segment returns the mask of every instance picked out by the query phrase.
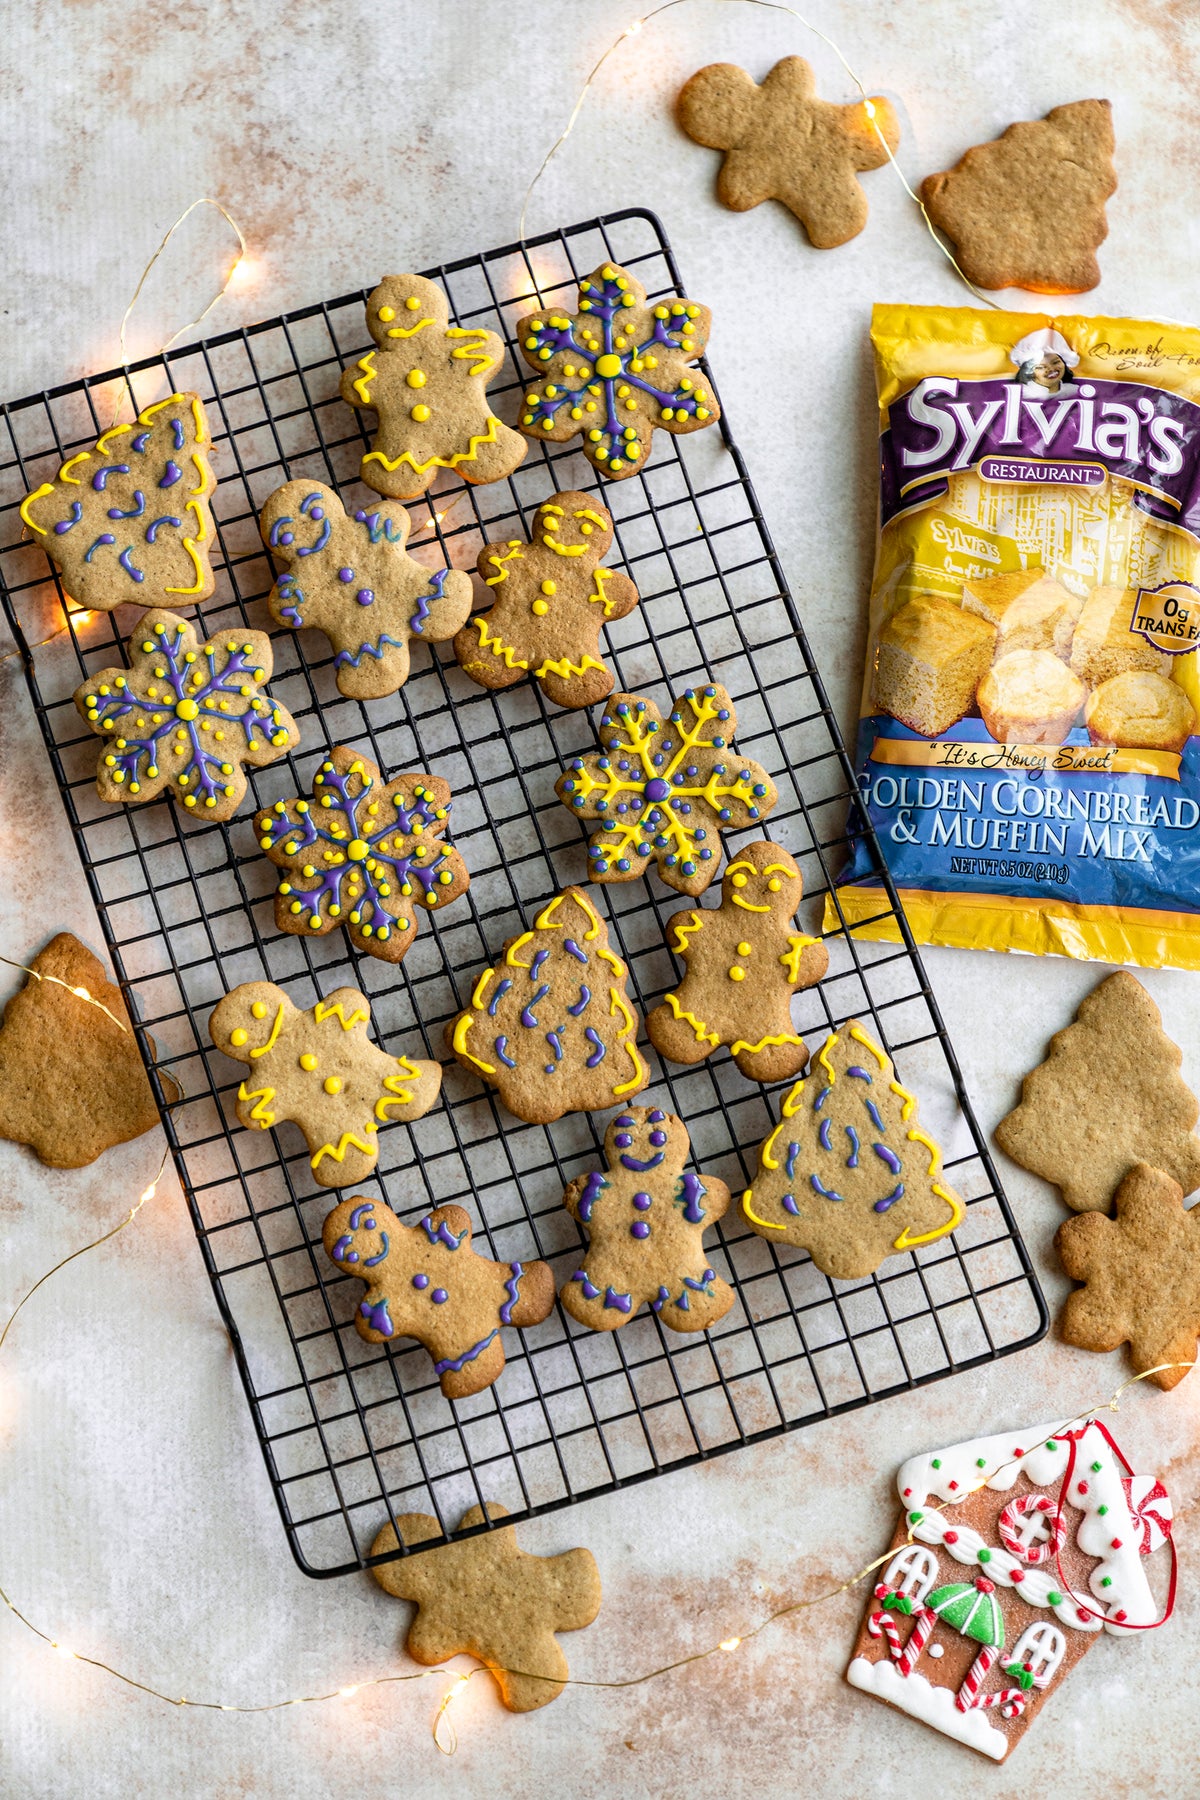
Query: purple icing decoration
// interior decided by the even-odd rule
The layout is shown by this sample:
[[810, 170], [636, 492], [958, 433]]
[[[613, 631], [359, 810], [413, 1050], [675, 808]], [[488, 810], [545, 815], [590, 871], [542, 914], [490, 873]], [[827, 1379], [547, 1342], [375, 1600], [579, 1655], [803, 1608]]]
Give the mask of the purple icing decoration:
[[598, 1170], [589, 1173], [579, 1200], [578, 1215], [581, 1222], [589, 1223], [597, 1200], [609, 1184], [605, 1177]]
[[814, 1102], [814, 1112], [819, 1112], [831, 1091], [831, 1086], [826, 1086], [820, 1093]]
[[506, 1036], [502, 1034], [495, 1038], [494, 1047], [496, 1054], [505, 1065], [510, 1068], [517, 1068], [517, 1062], [508, 1055], [508, 1041]]
[[380, 1233], [383, 1247], [375, 1256], [363, 1259], [363, 1267], [373, 1267], [384, 1260], [389, 1252], [389, 1240], [388, 1235], [385, 1231]]
[[[160, 489], [167, 488], [176, 484], [182, 477], [182, 471], [174, 460], [168, 460], [164, 475], [158, 484]], [[272, 544], [276, 540], [272, 532]]]
[[93, 488], [98, 491], [103, 491], [106, 486], [108, 475], [115, 473], [121, 474], [129, 472], [129, 465], [122, 463], [108, 465], [97, 471], [92, 480]]
[[886, 1131], [886, 1127], [879, 1112], [878, 1108], [872, 1100], [868, 1099], [865, 1103], [868, 1112], [876, 1128], [880, 1131]]
[[876, 1142], [872, 1147], [875, 1153], [887, 1166], [893, 1175], [900, 1175], [902, 1166], [900, 1160], [888, 1146]]
[[639, 1219], [632, 1222], [630, 1226], [630, 1235], [636, 1239], [645, 1239], [649, 1237], [651, 1229], [649, 1224], [643, 1220]]
[[591, 1068], [595, 1067], [605, 1058], [606, 1048], [596, 1031], [589, 1027], [584, 1032], [585, 1038], [595, 1046], [593, 1055], [586, 1059], [586, 1067]]
[[346, 1234], [338, 1238], [333, 1248], [332, 1259], [336, 1262], [355, 1262], [359, 1261], [357, 1252], [350, 1248], [353, 1242], [352, 1236]]
[[706, 1189], [700, 1179], [693, 1173], [689, 1171], [681, 1175], [677, 1190], [676, 1199], [682, 1206], [684, 1219], [690, 1223], [700, 1223], [705, 1216], [705, 1209], [700, 1204], [706, 1193]]
[[342, 583], [347, 584], [354, 579], [354, 572], [352, 568], [348, 567], [343, 567], [338, 572], [338, 578]]
[[644, 790], [645, 798], [652, 802], [661, 802], [669, 798], [671, 793], [671, 782], [660, 777], [656, 777], [647, 782]]
[[529, 1003], [521, 1012], [520, 1021], [523, 1026], [530, 1029], [538, 1027], [538, 1019], [532, 1010], [533, 1006], [539, 1003], [550, 991], [549, 984], [542, 983], [535, 991]]
[[616, 1309], [628, 1315], [632, 1310], [632, 1294], [617, 1291], [609, 1285], [606, 1289], [603, 1304], [605, 1309]]
[[132, 518], [141, 517], [145, 511], [145, 505], [144, 496], [141, 490], [135, 490], [134, 497], [135, 505], [126, 511], [116, 507], [107, 509], [109, 519]]
[[185, 440], [183, 428], [180, 420], [176, 418], [170, 421], [173, 433], [174, 448], [178, 450], [183, 449], [185, 444]]
[[[655, 1168], [661, 1165], [665, 1158], [665, 1153], [660, 1150], [647, 1159], [641, 1159], [623, 1152], [620, 1157], [620, 1163], [632, 1172], [644, 1172]], [[618, 1137], [615, 1142], [619, 1143], [632, 1141], [627, 1138]]]
[[361, 588], [356, 594], [356, 601], [361, 606], [369, 606], [374, 602], [375, 596], [373, 590], [366, 588]]
[[872, 1076], [864, 1069], [858, 1066], [849, 1066], [846, 1072], [848, 1076], [866, 1081], [870, 1085], [872, 1081]]
[[131, 560], [132, 546], [128, 546], [120, 555], [118, 559], [119, 563], [136, 583], [141, 583], [145, 580], [144, 573], [135, 567]]
[[151, 435], [150, 431], [146, 431], [139, 434], [131, 440], [131, 447], [136, 453], [140, 454], [144, 453], [146, 445]]
[[883, 1213], [904, 1196], [904, 1186], [900, 1182], [891, 1193], [875, 1203], [874, 1210]]
[[499, 1333], [499, 1327], [495, 1327], [487, 1336], [455, 1358], [448, 1358], [434, 1363], [435, 1372], [440, 1375], [448, 1371], [460, 1371], [468, 1362], [472, 1361], [482, 1353]]
[[819, 1179], [814, 1173], [810, 1178], [811, 1185], [815, 1191], [824, 1197], [833, 1201], [840, 1202], [845, 1198], [834, 1190], [825, 1188]]
[[790, 1181], [793, 1177], [800, 1147], [798, 1143], [792, 1141], [788, 1147], [785, 1162], [785, 1174]]
[[424, 1290], [429, 1284], [429, 1276], [422, 1271], [412, 1277], [412, 1285], [415, 1289]]
[[423, 624], [430, 614], [429, 599], [442, 599], [448, 570], [442, 570], [434, 573], [430, 578], [430, 589], [417, 597], [417, 609], [410, 618], [410, 628], [414, 634], [423, 635]]
[[490, 1016], [494, 1018], [499, 1004], [505, 993], [509, 991], [513, 985], [512, 979], [505, 977], [500, 981], [487, 1009]]
[[858, 1135], [854, 1128], [846, 1125], [845, 1130], [851, 1145], [851, 1153], [847, 1160], [846, 1166], [851, 1169], [859, 1167], [859, 1140]]
[[81, 521], [82, 515], [82, 504], [77, 501], [72, 503], [71, 518], [56, 522], [54, 529], [55, 535], [63, 535]]
[[578, 961], [586, 966], [588, 962], [588, 958], [573, 939], [565, 939], [563, 948]]
[[504, 1284], [510, 1298], [501, 1305], [499, 1315], [502, 1324], [506, 1326], [512, 1324], [512, 1314], [519, 1298], [519, 1283], [524, 1272], [523, 1265], [517, 1260], [510, 1264], [511, 1274]]
[[148, 543], [155, 543], [159, 528], [164, 525], [170, 525], [178, 528], [182, 528], [182, 520], [172, 515], [162, 515], [155, 519], [147, 526], [145, 536]]
[[632, 1199], [632, 1203], [635, 1209], [639, 1211], [645, 1211], [650, 1209], [652, 1205], [652, 1197], [648, 1194], [644, 1192], [639, 1192], [634, 1195]]
[[84, 561], [90, 563], [97, 548], [114, 544], [116, 540], [112, 533], [103, 533], [98, 536], [85, 554]]
[[824, 1119], [821, 1123], [818, 1135], [818, 1139], [821, 1149], [827, 1152], [831, 1151], [831, 1123], [830, 1119]]
[[590, 1282], [585, 1270], [580, 1270], [575, 1272], [572, 1279], [580, 1282], [582, 1291], [585, 1298], [590, 1300], [599, 1296], [600, 1290]]
[[[359, 1230], [363, 1215], [373, 1212], [373, 1203], [366, 1203], [355, 1208], [350, 1215], [349, 1226], [351, 1231]], [[364, 1229], [375, 1229], [374, 1220], [369, 1219]]]
[[574, 1005], [567, 1008], [568, 1012], [575, 1017], [579, 1017], [590, 1002], [592, 996], [589, 988], [581, 983], [580, 992], [580, 1000]]
[[431, 1245], [440, 1242], [448, 1249], [454, 1251], [458, 1249], [467, 1235], [467, 1227], [456, 1236], [450, 1229], [444, 1219], [440, 1220], [435, 1228], [431, 1226], [431, 1214], [422, 1219], [419, 1223], [424, 1230]]
[[439, 1287], [432, 1290], [431, 1298], [433, 1304], [438, 1305], [444, 1304], [449, 1299], [448, 1292], [443, 1288]]
[[389, 1338], [396, 1333], [388, 1312], [388, 1301], [384, 1299], [373, 1304], [366, 1300], [361, 1303], [359, 1309], [361, 1316], [367, 1320], [370, 1328]]
[[796, 1217], [800, 1217], [800, 1211], [794, 1197], [791, 1193], [787, 1193], [782, 1198], [782, 1205], [785, 1211]]

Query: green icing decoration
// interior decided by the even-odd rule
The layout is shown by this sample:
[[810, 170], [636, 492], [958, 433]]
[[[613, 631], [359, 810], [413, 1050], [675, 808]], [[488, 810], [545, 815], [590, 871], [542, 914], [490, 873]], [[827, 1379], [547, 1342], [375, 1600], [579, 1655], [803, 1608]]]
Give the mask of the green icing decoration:
[[1106, 1515], [1109, 1510], [1107, 1506], [1102, 1504], [1097, 1509], [1100, 1516]]
[[978, 1552], [978, 1559], [980, 1563], [988, 1563], [991, 1559], [992, 1553], [990, 1549], [983, 1547]]
[[925, 1603], [930, 1610], [964, 1635], [982, 1644], [999, 1649], [1003, 1649], [1004, 1637], [1003, 1616], [994, 1594], [980, 1592], [973, 1583], [952, 1583], [934, 1590]]
[[1093, 1472], [1100, 1472], [1103, 1464], [1099, 1461], [1094, 1461], [1091, 1466]]
[[916, 1524], [922, 1521], [923, 1513], [919, 1510], [910, 1513], [908, 1516], [910, 1524]]
[[976, 1467], [982, 1468], [986, 1466], [986, 1459], [981, 1457], [976, 1459]]
[[1106, 1577], [1101, 1580], [1101, 1586], [1105, 1588], [1112, 1586], [1112, 1578]]
[[940, 1459], [935, 1458], [931, 1460], [933, 1469], [940, 1469], [942, 1465]]
[[1056, 1590], [1050, 1590], [1047, 1595], [1047, 1601], [1049, 1605], [1054, 1606], [1061, 1604], [1063, 1600], [1063, 1595]]

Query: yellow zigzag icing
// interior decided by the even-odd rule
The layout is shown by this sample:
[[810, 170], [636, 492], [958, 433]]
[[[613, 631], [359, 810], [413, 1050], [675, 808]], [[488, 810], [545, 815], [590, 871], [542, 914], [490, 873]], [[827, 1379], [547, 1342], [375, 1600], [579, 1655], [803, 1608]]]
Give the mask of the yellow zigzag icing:
[[485, 616], [476, 616], [471, 622], [479, 631], [481, 650], [491, 652], [504, 662], [509, 669], [519, 669], [527, 672], [530, 664], [516, 656], [515, 648], [504, 643], [500, 636], [488, 636]]
[[258, 1090], [248, 1090], [244, 1081], [239, 1086], [237, 1099], [241, 1103], [254, 1101], [255, 1103], [245, 1123], [255, 1128], [266, 1129], [275, 1123], [275, 1114], [267, 1109], [274, 1098], [276, 1090], [268, 1085]]
[[[375, 1146], [364, 1142], [352, 1132], [345, 1132], [337, 1145], [325, 1144], [311, 1156], [310, 1163], [314, 1172], [325, 1157], [329, 1156], [339, 1163], [343, 1162], [348, 1149], [354, 1148], [369, 1156], [375, 1156]], [[368, 1133], [373, 1133], [376, 1128], [369, 1121], [363, 1130]]]
[[481, 445], [495, 443], [500, 422], [495, 416], [489, 416], [487, 432], [470, 437], [468, 447], [465, 451], [453, 453], [448, 457], [432, 456], [422, 462], [418, 462], [410, 451], [404, 451], [394, 459], [390, 459], [380, 451], [372, 450], [362, 457], [363, 465], [377, 460], [389, 471], [393, 471], [405, 463], [416, 473], [423, 473], [433, 467], [453, 468], [466, 461], [474, 460]]
[[347, 1031], [359, 1023], [369, 1021], [370, 1013], [366, 1007], [357, 1007], [352, 1010], [349, 1019], [345, 1015], [342, 1002], [329, 1003], [318, 1000], [314, 1010], [315, 1021], [319, 1023], [332, 1016], [337, 1018], [343, 1030]]

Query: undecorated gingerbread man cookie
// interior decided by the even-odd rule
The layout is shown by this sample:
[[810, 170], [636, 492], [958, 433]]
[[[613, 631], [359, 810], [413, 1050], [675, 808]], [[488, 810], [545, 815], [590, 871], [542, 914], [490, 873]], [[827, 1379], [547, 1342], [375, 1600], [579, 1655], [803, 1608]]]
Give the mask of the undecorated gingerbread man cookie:
[[566, 1190], [563, 1203], [591, 1240], [579, 1267], [561, 1291], [562, 1306], [580, 1323], [601, 1332], [625, 1325], [646, 1303], [672, 1329], [686, 1333], [707, 1329], [730, 1311], [734, 1291], [713, 1271], [702, 1243], [703, 1232], [726, 1213], [731, 1196], [725, 1182], [684, 1169], [691, 1143], [681, 1119], [660, 1109], [629, 1108], [607, 1128], [604, 1147], [606, 1169], [578, 1177]]
[[249, 1066], [250, 1076], [238, 1086], [237, 1115], [244, 1127], [265, 1130], [284, 1118], [296, 1122], [307, 1140], [314, 1179], [324, 1187], [342, 1187], [367, 1179], [378, 1159], [377, 1133], [381, 1124], [419, 1119], [435, 1105], [441, 1086], [441, 1064], [387, 1055], [369, 1040], [370, 1009], [364, 994], [350, 987], [340, 988], [307, 1010], [297, 1009], [282, 989], [269, 982], [250, 982], [233, 989], [215, 1008], [208, 1023], [211, 1040], [226, 1055]]
[[493, 1384], [506, 1366], [501, 1327], [534, 1325], [546, 1319], [554, 1304], [554, 1277], [546, 1262], [495, 1262], [472, 1249], [469, 1214], [456, 1204], [439, 1207], [413, 1227], [405, 1226], [385, 1203], [357, 1197], [342, 1201], [327, 1218], [322, 1231], [326, 1253], [339, 1268], [364, 1280], [368, 1291], [355, 1310], [355, 1324], [361, 1336], [370, 1343], [389, 1342], [398, 1337], [412, 1337], [423, 1343], [432, 1357], [443, 1393], [449, 1398], [464, 1398]]
[[363, 700], [383, 697], [397, 691], [409, 679], [411, 642], [443, 642], [454, 636], [471, 610], [472, 582], [466, 570], [432, 570], [406, 553], [410, 521], [402, 506], [385, 503], [348, 514], [334, 491], [318, 482], [298, 479], [278, 488], [268, 500], [260, 518], [261, 536], [276, 558], [287, 565], [268, 598], [268, 609], [278, 624], [323, 630], [334, 648], [337, 686], [344, 695]]
[[[409, 1654], [420, 1663], [434, 1666], [461, 1652], [476, 1657], [494, 1675], [505, 1708], [515, 1712], [531, 1711], [557, 1698], [569, 1676], [568, 1663], [554, 1633], [585, 1628], [596, 1618], [601, 1602], [601, 1583], [592, 1552], [582, 1547], [544, 1558], [521, 1550], [513, 1527], [504, 1527], [373, 1568], [374, 1577], [388, 1593], [418, 1606], [405, 1643]], [[433, 1516], [416, 1513], [397, 1517], [401, 1542], [410, 1546], [442, 1536], [442, 1527]], [[469, 1508], [459, 1524], [460, 1531], [508, 1516], [506, 1507], [493, 1502]], [[388, 1523], [374, 1539], [371, 1556], [386, 1555], [399, 1547], [395, 1529]]]
[[829, 963], [824, 943], [794, 931], [794, 916], [802, 895], [802, 878], [794, 859], [777, 845], [761, 839], [743, 849], [724, 874], [720, 908], [679, 912], [668, 923], [668, 934], [674, 933], [673, 948], [686, 965], [685, 979], [646, 1018], [651, 1043], [669, 1060], [690, 1065], [704, 1060], [719, 1044], [727, 1044], [741, 1073], [766, 1083], [798, 1074], [808, 1060], [808, 1049], [794, 1028], [790, 1010], [793, 994], [822, 980]]
[[503, 364], [504, 344], [493, 331], [450, 327], [447, 297], [433, 282], [414, 274], [386, 276], [367, 299], [367, 326], [377, 346], [342, 376], [341, 397], [354, 408], [375, 408], [379, 419], [371, 449], [361, 458], [361, 479], [378, 493], [403, 500], [416, 498], [428, 489], [441, 469], [451, 469], [471, 484], [485, 484], [505, 478], [522, 462], [528, 447], [523, 438], [491, 413], [485, 388]]
[[677, 105], [679, 123], [693, 141], [726, 152], [716, 186], [720, 201], [732, 210], [748, 210], [771, 198], [781, 200], [803, 224], [815, 248], [834, 248], [858, 234], [866, 224], [868, 208], [857, 174], [881, 167], [900, 139], [893, 108], [881, 97], [840, 106], [817, 98], [812, 69], [804, 59], [794, 55], [775, 64], [760, 88], [744, 70], [733, 64], [714, 64], [701, 69], [683, 86]]
[[631, 613], [639, 598], [630, 577], [600, 566], [612, 542], [613, 520], [607, 510], [581, 491], [558, 492], [537, 508], [530, 542], [514, 539], [486, 543], [478, 558], [478, 570], [493, 593], [492, 609], [471, 619], [454, 640], [455, 655], [463, 668], [479, 685], [495, 689], [508, 688], [530, 672], [550, 702], [577, 709], [601, 700], [613, 689], [613, 676], [598, 655], [602, 625]]

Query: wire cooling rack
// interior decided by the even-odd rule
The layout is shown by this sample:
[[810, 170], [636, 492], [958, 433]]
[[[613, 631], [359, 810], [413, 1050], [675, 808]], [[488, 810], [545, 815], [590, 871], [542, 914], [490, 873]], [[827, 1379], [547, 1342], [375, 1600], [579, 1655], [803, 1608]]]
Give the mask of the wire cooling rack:
[[[301, 1008], [348, 981], [370, 995], [376, 1039], [390, 1052], [444, 1057], [443, 1025], [468, 999], [478, 972], [563, 883], [586, 881], [583, 827], [557, 800], [552, 785], [571, 756], [593, 747], [596, 713], [556, 710], [530, 681], [498, 694], [474, 686], [441, 649], [418, 649], [402, 692], [364, 705], [339, 696], [327, 639], [275, 630], [273, 691], [296, 716], [303, 738], [290, 758], [250, 777], [256, 806], [306, 791], [328, 745], [363, 747], [386, 772], [426, 768], [451, 783], [453, 836], [472, 873], [469, 894], [426, 921], [400, 969], [354, 953], [342, 931], [314, 940], [278, 933], [272, 909], [276, 873], [257, 847], [249, 799], [231, 823], [206, 825], [170, 803], [106, 807], [94, 790], [97, 740], [79, 723], [71, 693], [90, 672], [116, 660], [140, 612], [76, 616], [61, 635], [62, 593], [40, 548], [21, 539], [20, 499], [111, 422], [117, 399], [143, 406], [175, 388], [199, 390], [213, 427], [219, 586], [202, 613], [207, 631], [269, 626], [264, 601], [274, 579], [256, 517], [277, 484], [303, 474], [335, 484], [351, 507], [370, 498], [356, 482], [364, 425], [337, 397], [340, 371], [367, 347], [362, 291], [6, 406], [0, 460], [0, 565], [5, 605], [105, 936], [161, 1104], [156, 1068], [177, 1078], [189, 1098], [163, 1119], [293, 1553], [307, 1574], [332, 1577], [363, 1566], [380, 1525], [409, 1509], [435, 1513], [446, 1541], [471, 1503], [499, 1500], [518, 1519], [556, 1509], [971, 1368], [1037, 1341], [1048, 1316], [874, 839], [869, 840], [880, 884], [904, 938], [899, 947], [831, 933], [829, 976], [796, 1000], [796, 1022], [815, 1047], [828, 1030], [855, 1015], [889, 1048], [969, 1208], [955, 1237], [887, 1261], [871, 1280], [833, 1283], [802, 1252], [774, 1246], [740, 1226], [736, 1206], [708, 1242], [737, 1303], [711, 1333], [679, 1337], [646, 1312], [613, 1334], [589, 1334], [558, 1311], [536, 1329], [506, 1332], [508, 1366], [495, 1386], [463, 1402], [446, 1401], [420, 1345], [367, 1346], [352, 1324], [361, 1288], [324, 1258], [320, 1226], [338, 1196], [315, 1188], [299, 1129], [240, 1130], [232, 1105], [243, 1070], [210, 1047], [206, 1019], [223, 992], [246, 979], [278, 980]], [[681, 442], [662, 432], [638, 475], [604, 486], [573, 446], [535, 445], [510, 480], [474, 490], [449, 477], [412, 509], [415, 553], [472, 569], [481, 539], [525, 535], [535, 507], [556, 489], [590, 488], [616, 517], [611, 563], [635, 578], [642, 604], [606, 634], [620, 686], [665, 701], [689, 683], [718, 679], [735, 699], [739, 749], [766, 765], [781, 795], [766, 828], [802, 865], [810, 932], [859, 830], [853, 774], [727, 419]], [[481, 1250], [503, 1260], [548, 1257], [560, 1283], [573, 1272], [581, 1239], [560, 1198], [569, 1180], [595, 1164], [606, 1118], [575, 1114], [542, 1128], [511, 1119], [476, 1078], [449, 1061], [441, 1107], [415, 1124], [382, 1128], [377, 1178], [363, 1185], [412, 1223], [433, 1203], [465, 1203]], [[658, 219], [633, 209], [424, 271], [446, 289], [455, 323], [512, 333], [520, 314], [550, 303], [574, 311], [577, 279], [607, 258], [633, 269], [654, 298], [686, 293]], [[745, 1187], [780, 1099], [740, 1076], [723, 1051], [693, 1070], [662, 1064], [649, 1052], [655, 1083], [638, 1101], [668, 1105], [688, 1123], [696, 1166]], [[654, 878], [589, 890], [609, 921], [643, 1016], [674, 981], [662, 926], [681, 898]], [[510, 362], [490, 391], [500, 415], [513, 419], [524, 382]]]

